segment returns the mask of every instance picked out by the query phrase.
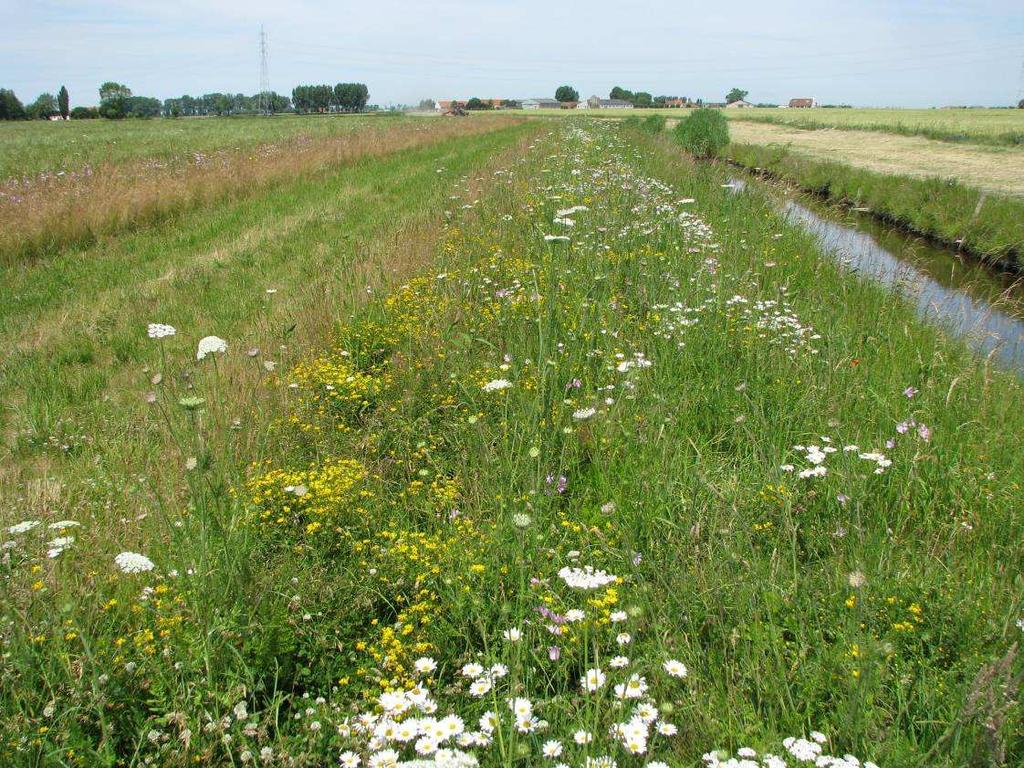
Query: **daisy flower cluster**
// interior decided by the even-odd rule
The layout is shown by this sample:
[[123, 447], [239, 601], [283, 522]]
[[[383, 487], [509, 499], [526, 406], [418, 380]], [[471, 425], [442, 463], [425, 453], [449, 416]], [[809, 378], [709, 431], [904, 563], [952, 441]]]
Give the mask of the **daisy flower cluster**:
[[[444, 687], [445, 695], [436, 697], [423, 679], [436, 673], [440, 665], [429, 655], [416, 659], [412, 666], [421, 679], [409, 688], [386, 691], [378, 696], [372, 709], [352, 713], [338, 729], [347, 742], [340, 758], [342, 765], [405, 766], [416, 760], [431, 760], [432, 764], [470, 766], [512, 743], [519, 743], [520, 754], [553, 761], [569, 759], [579, 766], [612, 765], [628, 756], [649, 756], [653, 749], [667, 747], [680, 729], [665, 716], [652, 694], [653, 676], [661, 687], [681, 684], [690, 675], [686, 665], [677, 659], [665, 658], [657, 669], [643, 671], [640, 664], [623, 655], [609, 656], [606, 669], [596, 665], [579, 672], [578, 691], [569, 701], [577, 724], [560, 735], [546, 715], [555, 702], [527, 695], [520, 682], [523, 657], [512, 650], [521, 643], [541, 649], [553, 627], [573, 623], [597, 633], [601, 618], [615, 629], [613, 643], [629, 645], [633, 638], [621, 629], [630, 619], [625, 611], [595, 611], [590, 600], [590, 609], [570, 608], [560, 615], [546, 609], [540, 612], [549, 622], [546, 627], [524, 618], [521, 627], [502, 629], [491, 659], [466, 662], [455, 672], [453, 685]], [[559, 576], [570, 590], [587, 592], [620, 579], [599, 569], [587, 566], [560, 569]], [[548, 653], [550, 665], [575, 665], [573, 660]], [[597, 644], [591, 650], [595, 658], [602, 656]], [[534, 579], [537, 584], [549, 583], [547, 579]]]
[[812, 731], [808, 738], [791, 736], [784, 739], [778, 754], [772, 753], [759, 754], [754, 748], [744, 747], [737, 750], [734, 757], [718, 752], [710, 752], [703, 755], [704, 768], [781, 768], [805, 766], [817, 768], [880, 768], [871, 761], [862, 761], [850, 754], [839, 756], [832, 755], [825, 751], [828, 740], [826, 735], [817, 731]]
[[[821, 444], [799, 444], [792, 446], [794, 451], [801, 454], [804, 466], [800, 468], [790, 462], [779, 467], [783, 472], [794, 473], [801, 479], [821, 478], [829, 474], [828, 460], [834, 454], [840, 456], [853, 456], [861, 462], [867, 462], [873, 475], [884, 475], [894, 463], [888, 451], [892, 451], [897, 447], [898, 441], [903, 436], [915, 438], [922, 444], [930, 443], [933, 433], [928, 426], [912, 417], [898, 423], [895, 428], [895, 435], [885, 440], [884, 449], [863, 451], [857, 444], [847, 444], [838, 449], [829, 436], [820, 436]], [[851, 471], [861, 471], [855, 464]]]

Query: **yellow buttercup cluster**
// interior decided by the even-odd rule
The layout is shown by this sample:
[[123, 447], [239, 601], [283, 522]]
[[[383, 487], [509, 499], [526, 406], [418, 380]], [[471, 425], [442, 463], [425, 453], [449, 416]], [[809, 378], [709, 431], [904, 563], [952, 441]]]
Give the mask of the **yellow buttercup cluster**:
[[291, 423], [305, 432], [319, 433], [325, 429], [348, 430], [353, 426], [361, 413], [370, 408], [390, 383], [390, 377], [383, 371], [375, 375], [369, 375], [357, 369], [343, 351], [299, 363], [292, 371], [292, 381], [302, 393], [297, 405], [291, 415]]
[[374, 496], [374, 492], [364, 486], [369, 473], [361, 463], [352, 459], [334, 458], [301, 470], [270, 469], [251, 478], [246, 485], [249, 500], [254, 508], [257, 522], [263, 525], [298, 528], [309, 534], [351, 524], [363, 518], [366, 513], [365, 503]]

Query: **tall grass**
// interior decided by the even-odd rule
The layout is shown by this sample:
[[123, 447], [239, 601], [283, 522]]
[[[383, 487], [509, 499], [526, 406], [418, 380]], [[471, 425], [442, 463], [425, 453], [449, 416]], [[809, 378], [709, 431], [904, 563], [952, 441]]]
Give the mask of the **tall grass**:
[[470, 121], [390, 121], [366, 122], [346, 134], [312, 139], [303, 135], [280, 143], [191, 156], [184, 163], [154, 164], [151, 160], [96, 166], [87, 173], [68, 176], [49, 175], [29, 180], [0, 198], [0, 266], [51, 254], [70, 245], [94, 242], [101, 236], [151, 224], [182, 211], [198, 208], [228, 197], [253, 194], [273, 185], [364, 157], [372, 157], [449, 138], [492, 130], [502, 124], [501, 120], [485, 119]]
[[371, 115], [305, 115], [247, 116], [138, 120], [9, 121], [0, 124], [0, 181], [29, 181], [41, 175], [72, 174], [103, 166], [129, 165], [143, 161], [154, 168], [181, 163], [183, 158], [250, 149], [255, 150], [264, 145], [303, 140], [308, 142], [342, 136], [369, 126], [402, 119], [401, 115], [375, 114]]
[[1019, 255], [1024, 247], [1024, 203], [1016, 199], [979, 191], [949, 179], [924, 179], [873, 172], [840, 163], [812, 159], [778, 148], [732, 143], [728, 149], [727, 158], [739, 165], [786, 180], [812, 192], [848, 205], [870, 209], [872, 213], [898, 225], [1003, 267], [1019, 269]]

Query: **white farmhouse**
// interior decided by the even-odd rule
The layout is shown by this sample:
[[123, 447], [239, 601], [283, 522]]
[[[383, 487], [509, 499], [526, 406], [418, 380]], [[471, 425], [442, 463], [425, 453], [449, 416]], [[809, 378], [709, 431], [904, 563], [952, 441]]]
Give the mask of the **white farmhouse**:
[[630, 102], [619, 99], [601, 99], [595, 95], [590, 97], [587, 101], [588, 109], [633, 109], [634, 105]]

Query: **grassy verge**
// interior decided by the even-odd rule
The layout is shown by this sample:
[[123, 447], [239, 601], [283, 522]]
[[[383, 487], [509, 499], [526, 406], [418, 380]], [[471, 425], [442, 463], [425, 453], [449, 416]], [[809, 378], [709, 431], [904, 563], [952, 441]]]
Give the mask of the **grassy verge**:
[[313, 138], [305, 134], [294, 134], [278, 144], [250, 144], [209, 154], [177, 155], [177, 162], [161, 162], [153, 157], [135, 161], [103, 164], [80, 173], [37, 177], [7, 188], [0, 198], [0, 266], [49, 255], [69, 246], [95, 243], [100, 237], [151, 225], [169, 217], [228, 199], [248, 196], [308, 175], [329, 171], [332, 167], [442, 140], [492, 130], [501, 124], [500, 120], [454, 121], [368, 120], [338, 122], [347, 129]]
[[1019, 255], [1024, 247], [1024, 203], [1014, 199], [981, 192], [949, 180], [916, 178], [872, 172], [843, 164], [806, 158], [779, 148], [733, 143], [726, 152], [729, 160], [743, 167], [783, 179], [804, 189], [850, 206], [867, 208], [875, 215], [897, 225], [1006, 268], [1020, 269]]
[[[1021, 711], [1010, 690], [1020, 670], [1022, 523], [1017, 510], [1023, 481], [1021, 383], [920, 321], [901, 298], [843, 273], [756, 196], [728, 196], [717, 169], [692, 166], [668, 142], [594, 123], [561, 126], [494, 174], [484, 194], [460, 181], [433, 267], [341, 321], [333, 342], [277, 371], [256, 403], [278, 415], [248, 470], [212, 449], [236, 412], [223, 395], [226, 369], [244, 362], [242, 338], [158, 388], [154, 405], [190, 466], [188, 503], [156, 508], [142, 555], [121, 554], [94, 529], [40, 514], [13, 531], [6, 572], [3, 738], [10, 763], [166, 764], [392, 766], [419, 754], [441, 766], [558, 764], [600, 767], [716, 764], [739, 749], [786, 755], [788, 762], [850, 751], [888, 767], [1021, 761]], [[172, 374], [192, 345], [167, 349], [160, 368]], [[76, 542], [45, 541], [62, 531]]]
[[[63, 517], [131, 519], [159, 499], [176, 498], [183, 481], [179, 471], [166, 471], [169, 462], [180, 468], [176, 447], [147, 415], [146, 392], [160, 389], [154, 378], [164, 353], [184, 362], [160, 376], [188, 384], [192, 371], [185, 361], [198, 338], [213, 332], [262, 351], [256, 358], [240, 355], [221, 370], [223, 386], [231, 392], [235, 418], [250, 419], [244, 408], [269, 373], [262, 366], [284, 365], [301, 351], [324, 341], [340, 317], [430, 258], [452, 180], [488, 167], [489, 156], [500, 156], [534, 129], [517, 126], [361, 159], [346, 167], [325, 169], [264, 193], [201, 211], [89, 248], [66, 251], [43, 263], [20, 264], [5, 271], [0, 327], [9, 344], [0, 355], [0, 423], [3, 433], [0, 491], [6, 517], [47, 512]], [[145, 337], [146, 324], [172, 318], [182, 332], [157, 348]], [[253, 431], [226, 428], [217, 437], [221, 446], [242, 452], [252, 449]], [[108, 529], [111, 538], [133, 535], [134, 522]]]

